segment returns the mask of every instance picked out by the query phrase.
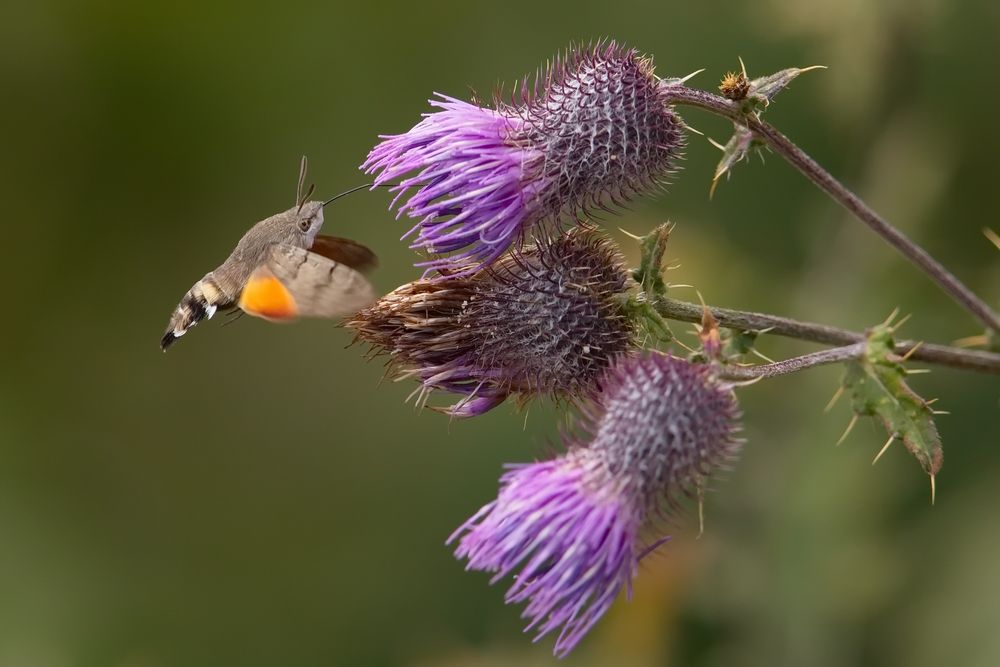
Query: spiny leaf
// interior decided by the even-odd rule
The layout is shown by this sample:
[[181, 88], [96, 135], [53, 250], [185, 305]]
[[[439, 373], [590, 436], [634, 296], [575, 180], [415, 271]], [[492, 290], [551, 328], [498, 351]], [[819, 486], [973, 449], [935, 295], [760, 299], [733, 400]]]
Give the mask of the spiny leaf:
[[672, 223], [665, 223], [658, 226], [647, 235], [640, 237], [633, 237], [640, 242], [641, 259], [639, 268], [633, 270], [633, 278], [650, 297], [661, 297], [666, 294], [667, 286], [662, 277], [663, 271], [663, 260], [669, 235], [673, 228]]
[[752, 352], [754, 348], [754, 343], [761, 332], [752, 330], [748, 331], [733, 329], [728, 329], [723, 333], [724, 355], [728, 358], [738, 358], [746, 355]]
[[848, 362], [843, 386], [852, 394], [854, 411], [860, 415], [879, 417], [892, 439], [900, 439], [929, 475], [935, 476], [941, 467], [943, 456], [940, 437], [933, 419], [933, 411], [926, 401], [914, 392], [905, 381], [908, 372], [894, 354], [893, 330], [887, 323], [873, 328], [869, 331], [865, 353], [861, 359]]
[[674, 336], [666, 321], [656, 310], [653, 304], [655, 300], [666, 295], [668, 287], [662, 276], [664, 270], [663, 263], [667, 242], [674, 225], [668, 222], [658, 226], [645, 236], [629, 235], [640, 243], [640, 266], [632, 271], [632, 277], [640, 285], [642, 292], [638, 297], [626, 296], [625, 307], [653, 338], [665, 342], [674, 341]]
[[710, 194], [714, 194], [715, 189], [721, 177], [729, 172], [735, 164], [747, 157], [752, 148], [763, 145], [748, 128], [738, 123], [734, 123], [734, 134], [725, 146], [713, 142], [723, 153], [714, 173]]
[[623, 305], [630, 318], [639, 323], [646, 332], [656, 340], [667, 343], [673, 341], [675, 338], [666, 320], [646, 298], [645, 294], [637, 296], [623, 295]]
[[769, 105], [771, 100], [801, 74], [816, 69], [823, 69], [827, 67], [820, 65], [803, 68], [789, 68], [770, 75], [760, 77], [750, 81], [750, 91], [748, 97], [760, 103], [765, 107]]

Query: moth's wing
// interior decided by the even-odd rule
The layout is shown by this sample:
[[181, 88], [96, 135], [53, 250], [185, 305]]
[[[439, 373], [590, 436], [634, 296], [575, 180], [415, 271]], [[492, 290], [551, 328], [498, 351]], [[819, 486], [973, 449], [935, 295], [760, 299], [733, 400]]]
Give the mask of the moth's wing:
[[365, 246], [350, 239], [326, 235], [317, 235], [309, 251], [323, 256], [336, 262], [344, 264], [365, 274], [378, 266], [378, 259], [374, 252]]
[[374, 288], [361, 273], [347, 265], [309, 251], [289, 245], [276, 245], [271, 250], [265, 263], [255, 270], [241, 293], [239, 307], [249, 314], [267, 319], [280, 321], [303, 317], [336, 318], [351, 314], [370, 304], [376, 297]]

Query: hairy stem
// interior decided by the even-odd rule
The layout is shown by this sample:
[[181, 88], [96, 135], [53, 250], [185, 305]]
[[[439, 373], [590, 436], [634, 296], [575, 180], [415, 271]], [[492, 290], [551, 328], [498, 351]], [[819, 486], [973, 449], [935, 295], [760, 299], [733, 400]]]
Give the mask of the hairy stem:
[[747, 380], [772, 377], [796, 372], [817, 366], [841, 362], [851, 359], [856, 359], [863, 355], [867, 344], [862, 342], [821, 351], [788, 359], [783, 361], [751, 366], [728, 366], [722, 372], [723, 377], [734, 380]]
[[744, 125], [772, 149], [796, 168], [807, 178], [874, 231], [924, 272], [958, 303], [991, 330], [1000, 332], [1000, 316], [928, 253], [878, 214], [777, 129], [753, 115], [743, 115], [738, 105], [723, 97], [677, 84], [665, 85], [671, 103], [690, 105], [710, 111]]
[[[848, 346], [865, 340], [865, 334], [820, 324], [804, 322], [773, 315], [714, 307], [707, 307], [720, 326], [747, 331], [767, 331], [767, 333], [830, 345]], [[1000, 374], [1000, 354], [904, 340], [896, 343], [895, 352], [900, 355], [909, 355], [908, 359], [986, 373]], [[703, 305], [667, 298], [659, 298], [652, 305], [662, 317], [681, 321], [698, 323], [702, 321]]]

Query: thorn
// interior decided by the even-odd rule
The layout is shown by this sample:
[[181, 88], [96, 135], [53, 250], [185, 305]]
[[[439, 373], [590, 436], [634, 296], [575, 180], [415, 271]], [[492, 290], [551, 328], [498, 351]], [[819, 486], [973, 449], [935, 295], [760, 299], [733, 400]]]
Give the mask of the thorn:
[[885, 321], [880, 326], [889, 326], [892, 321], [899, 313], [900, 309], [896, 306]]
[[700, 539], [704, 533], [704, 499], [703, 490], [699, 487], [698, 496], [698, 505], [699, 527], [699, 532], [696, 539]]
[[730, 383], [734, 387], [745, 387], [753, 385], [758, 383], [766, 378], [762, 375], [754, 378], [750, 380], [734, 382]]
[[751, 348], [750, 352], [769, 363], [777, 363], [776, 361], [768, 357], [755, 348]]
[[744, 77], [744, 78], [748, 78], [746, 68], [741, 56], [737, 56], [740, 63], [742, 73]]
[[989, 342], [987, 336], [983, 335], [970, 336], [954, 340], [952, 344], [959, 347], [972, 347], [985, 346]]
[[621, 232], [630, 238], [637, 241], [642, 241], [643, 237], [634, 234], [628, 231], [621, 227], [618, 227], [619, 231]]
[[900, 363], [906, 362], [924, 343], [924, 341], [919, 341], [908, 350], [900, 359]]
[[823, 410], [824, 414], [830, 412], [834, 406], [843, 394], [846, 388], [842, 385], [838, 387], [838, 388], [833, 396]]
[[715, 191], [719, 182], [719, 176], [717, 175], [713, 180], [710, 187], [709, 196], [710, 201], [713, 199]]
[[835, 442], [835, 447], [839, 447], [847, 437], [853, 429], [857, 422], [859, 418], [857, 414], [854, 414], [846, 429], [836, 443]]
[[884, 454], [895, 439], [895, 435], [891, 435], [887, 441], [872, 461], [873, 467], [881, 457]]
[[938, 398], [935, 398], [925, 401], [925, 405], [929, 406], [936, 402], [940, 400], [939, 396]]
[[706, 137], [709, 143], [710, 143], [715, 147], [721, 151], [725, 152], [725, 146], [722, 145], [710, 137]]
[[990, 228], [985, 227], [981, 230], [985, 237], [999, 249], [1000, 249], [1000, 236]]
[[828, 67], [824, 65], [814, 65], [803, 68], [799, 68], [799, 74], [818, 69], [828, 69]]
[[705, 71], [706, 68], [702, 68], [691, 73], [679, 79], [678, 82], [679, 84], [683, 84], [694, 77], [701, 73]]
[[705, 133], [695, 128], [685, 121], [681, 123], [684, 127], [684, 128], [700, 136], [705, 136]]
[[688, 346], [682, 341], [676, 338], [672, 341], [680, 346], [689, 353], [695, 353], [696, 350]]
[[936, 475], [932, 474], [930, 476], [931, 498], [931, 503], [934, 507], [936, 500]]
[[932, 414], [937, 415], [949, 415], [952, 413], [949, 411], [938, 410], [934, 410], [933, 409]]
[[894, 333], [900, 329], [912, 316], [912, 313], [905, 315], [898, 323], [891, 327], [891, 332]]
[[931, 373], [931, 369], [906, 369], [904, 372], [908, 375], [923, 374]]

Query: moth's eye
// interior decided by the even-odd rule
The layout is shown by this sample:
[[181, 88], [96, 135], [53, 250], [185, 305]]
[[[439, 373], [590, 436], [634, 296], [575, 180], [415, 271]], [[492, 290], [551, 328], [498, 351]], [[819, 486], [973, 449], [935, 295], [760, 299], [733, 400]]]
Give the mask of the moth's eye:
[[304, 219], [299, 221], [298, 226], [301, 231], [306, 232], [309, 230], [312, 224], [312, 219]]

